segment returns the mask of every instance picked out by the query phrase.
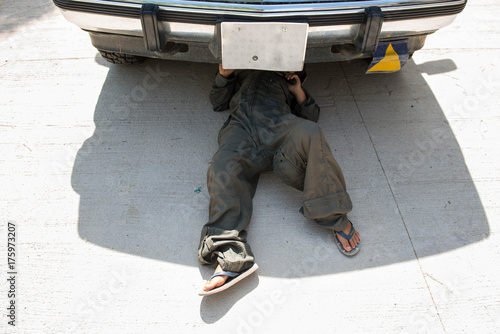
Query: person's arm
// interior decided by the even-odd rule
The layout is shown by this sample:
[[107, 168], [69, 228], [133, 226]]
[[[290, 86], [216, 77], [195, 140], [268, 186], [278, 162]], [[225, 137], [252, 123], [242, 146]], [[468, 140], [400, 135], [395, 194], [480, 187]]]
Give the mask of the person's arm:
[[302, 86], [299, 77], [295, 74], [287, 74], [286, 77], [287, 80], [295, 79], [295, 84], [292, 84], [287, 81], [287, 87], [294, 97], [296, 103], [292, 107], [292, 112], [296, 115], [302, 118], [317, 122], [319, 118], [320, 109], [313, 99], [309, 94]]
[[210, 101], [213, 107], [213, 111], [224, 111], [229, 109], [229, 103], [234, 93], [235, 84], [237, 80], [233, 70], [229, 70], [223, 69], [222, 64], [219, 64], [219, 70], [215, 78], [210, 95]]

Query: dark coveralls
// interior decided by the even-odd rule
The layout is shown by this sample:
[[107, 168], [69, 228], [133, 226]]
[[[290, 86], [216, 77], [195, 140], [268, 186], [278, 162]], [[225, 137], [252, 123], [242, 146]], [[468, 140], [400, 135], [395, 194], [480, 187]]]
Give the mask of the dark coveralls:
[[199, 261], [203, 264], [211, 264], [217, 260], [223, 270], [238, 272], [248, 269], [254, 263], [254, 257], [246, 240], [246, 233], [244, 229], [250, 221], [252, 212], [252, 200], [255, 193], [259, 176], [262, 172], [271, 170], [287, 184], [303, 192], [303, 205], [300, 211], [306, 217], [327, 228], [337, 231], [344, 230], [348, 222], [346, 214], [352, 210], [352, 204], [346, 189], [344, 178], [321, 129], [316, 123], [319, 116], [319, 108], [305, 90], [307, 100], [301, 105], [296, 104], [294, 96], [288, 90], [285, 79], [275, 72], [265, 71], [240, 71], [226, 79], [218, 73], [215, 79], [210, 96], [214, 111], [222, 111], [230, 109], [231, 114], [218, 135], [219, 148], [214, 156], [207, 173], [207, 184], [210, 197], [209, 210], [209, 220], [202, 230], [198, 254]]

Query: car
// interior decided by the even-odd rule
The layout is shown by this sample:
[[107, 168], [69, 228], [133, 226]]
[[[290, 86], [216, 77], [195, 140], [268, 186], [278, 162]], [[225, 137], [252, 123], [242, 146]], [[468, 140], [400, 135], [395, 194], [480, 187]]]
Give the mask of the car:
[[467, 0], [250, 0], [159, 0], [155, 1], [125, 0], [121, 1], [105, 0], [52, 0], [66, 19], [90, 34], [91, 42], [104, 58], [113, 63], [139, 63], [148, 58], [154, 58], [213, 63], [222, 63], [224, 68], [298, 71], [307, 63], [345, 61], [362, 58], [372, 59], [368, 72], [393, 72], [399, 70], [415, 51], [423, 47], [427, 36], [450, 24], [465, 7]]

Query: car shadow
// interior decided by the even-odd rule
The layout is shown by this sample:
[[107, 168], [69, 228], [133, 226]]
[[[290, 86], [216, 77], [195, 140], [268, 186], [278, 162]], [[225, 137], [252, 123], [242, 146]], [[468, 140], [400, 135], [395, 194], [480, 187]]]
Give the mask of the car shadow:
[[[422, 76], [422, 72], [434, 74], [455, 69], [451, 60], [425, 66], [409, 61], [404, 71], [389, 75], [365, 75], [366, 61], [361, 60], [348, 63], [308, 64], [308, 81], [305, 86], [323, 110], [319, 123], [324, 129], [335, 156], [344, 171], [355, 209], [350, 216], [362, 236], [361, 251], [355, 258], [346, 258], [339, 253], [334, 244], [333, 234], [309, 222], [299, 213], [301, 193], [284, 185], [272, 172], [262, 175], [254, 202], [254, 215], [248, 228], [249, 240], [259, 265], [259, 276], [291, 278], [333, 274], [392, 264], [447, 252], [482, 240], [490, 233], [483, 207], [456, 139], [433, 93]], [[212, 270], [198, 265], [196, 253], [201, 229], [207, 218], [208, 198], [206, 186], [206, 170], [217, 147], [216, 136], [228, 113], [212, 113], [208, 96], [217, 65], [154, 60], [135, 66], [110, 65], [97, 56], [96, 60], [100, 65], [110, 67], [94, 112], [95, 131], [79, 150], [73, 166], [72, 185], [80, 197], [78, 231], [81, 238], [103, 247], [142, 257], [200, 268], [201, 274], [205, 279]], [[209, 322], [215, 320], [211, 315], [205, 315]]]
[[0, 0], [0, 37], [17, 29], [21, 26], [25, 26], [31, 21], [39, 19], [45, 15], [55, 10], [55, 6], [52, 0], [39, 0], [33, 1], [31, 0], [5, 1]]

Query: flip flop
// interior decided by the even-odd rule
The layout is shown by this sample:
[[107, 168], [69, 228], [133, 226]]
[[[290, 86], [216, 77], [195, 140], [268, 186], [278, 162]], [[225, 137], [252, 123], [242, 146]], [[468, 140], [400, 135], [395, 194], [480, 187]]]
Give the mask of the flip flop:
[[341, 231], [338, 231], [334, 232], [334, 234], [337, 246], [341, 252], [343, 254], [347, 256], [353, 256], [358, 253], [360, 249], [359, 246], [359, 241], [358, 243], [355, 248], [354, 248], [350, 251], [346, 251], [337, 237], [337, 233], [344, 238], [348, 240], [349, 240], [354, 236], [354, 232], [355, 232], [354, 226], [351, 221], [351, 229], [348, 235]]
[[250, 275], [258, 269], [258, 266], [255, 262], [250, 268], [240, 273], [233, 272], [227, 271], [221, 271], [216, 273], [210, 277], [209, 281], [215, 277], [220, 276], [229, 276], [225, 283], [222, 286], [206, 291], [203, 290], [198, 293], [201, 296], [206, 296], [218, 293], [227, 289]]

